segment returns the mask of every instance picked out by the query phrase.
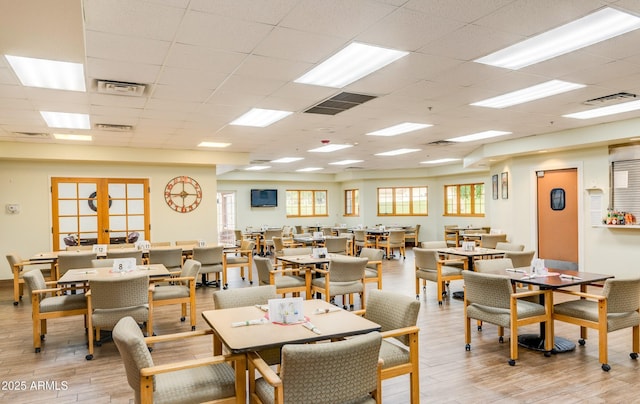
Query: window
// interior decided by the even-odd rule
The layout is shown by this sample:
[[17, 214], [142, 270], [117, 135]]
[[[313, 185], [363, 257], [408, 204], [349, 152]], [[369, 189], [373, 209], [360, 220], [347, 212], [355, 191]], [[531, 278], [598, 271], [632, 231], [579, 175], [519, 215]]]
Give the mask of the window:
[[484, 216], [485, 212], [484, 191], [484, 183], [478, 183], [476, 184], [466, 184], [446, 185], [444, 194], [445, 196], [445, 215], [454, 216]]
[[327, 190], [286, 190], [286, 207], [287, 217], [303, 217], [324, 216], [328, 216], [327, 197]]
[[378, 188], [378, 216], [393, 216], [424, 215], [428, 215], [427, 192], [427, 186], [423, 187], [406, 187]]
[[359, 189], [349, 189], [344, 191], [345, 193], [345, 201], [344, 216], [359, 216]]

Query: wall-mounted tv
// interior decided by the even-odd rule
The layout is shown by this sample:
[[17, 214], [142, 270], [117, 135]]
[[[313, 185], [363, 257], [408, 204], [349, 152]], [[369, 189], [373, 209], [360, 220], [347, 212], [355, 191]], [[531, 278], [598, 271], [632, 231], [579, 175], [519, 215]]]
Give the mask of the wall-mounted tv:
[[277, 189], [251, 189], [251, 207], [277, 207]]

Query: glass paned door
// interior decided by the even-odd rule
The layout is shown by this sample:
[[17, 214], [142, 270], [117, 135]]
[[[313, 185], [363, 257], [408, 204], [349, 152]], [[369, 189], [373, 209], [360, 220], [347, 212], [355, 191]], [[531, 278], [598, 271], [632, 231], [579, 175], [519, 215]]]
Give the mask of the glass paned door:
[[218, 213], [218, 226], [219, 242], [225, 244], [235, 244], [235, 236], [234, 231], [236, 228], [236, 196], [235, 192], [228, 192], [222, 191], [217, 193]]

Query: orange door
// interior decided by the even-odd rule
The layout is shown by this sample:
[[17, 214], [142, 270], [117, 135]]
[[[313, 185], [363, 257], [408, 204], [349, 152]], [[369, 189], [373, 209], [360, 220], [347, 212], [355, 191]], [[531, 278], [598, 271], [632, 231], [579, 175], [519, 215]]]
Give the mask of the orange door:
[[564, 169], [560, 170], [537, 171], [538, 237], [538, 257], [544, 259], [578, 263], [578, 209], [577, 180], [577, 169]]

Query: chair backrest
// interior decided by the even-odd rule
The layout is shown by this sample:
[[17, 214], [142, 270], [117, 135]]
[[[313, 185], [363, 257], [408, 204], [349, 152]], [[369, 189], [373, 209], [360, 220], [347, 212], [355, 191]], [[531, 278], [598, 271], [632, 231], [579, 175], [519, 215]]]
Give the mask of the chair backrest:
[[497, 242], [495, 248], [495, 249], [507, 251], [523, 251], [524, 249], [524, 245], [522, 244], [518, 244], [506, 242]]
[[222, 264], [223, 260], [223, 254], [224, 246], [208, 246], [204, 247], [193, 247], [193, 254], [192, 258], [197, 261], [201, 263], [201, 266]]
[[282, 252], [284, 256], [303, 255], [311, 255], [313, 250], [312, 247], [301, 247], [299, 248], [283, 248]]
[[270, 259], [266, 257], [256, 256], [254, 258], [254, 262], [256, 266], [259, 281], [259, 285], [270, 285], [270, 271], [274, 269]]
[[421, 248], [426, 249], [435, 249], [448, 248], [446, 241], [442, 240], [443, 241], [431, 241], [421, 242]]
[[402, 244], [406, 241], [404, 239], [405, 237], [405, 231], [403, 230], [390, 230], [388, 240], [389, 244]]
[[97, 258], [97, 254], [92, 251], [81, 251], [77, 252], [76, 251], [72, 252], [58, 252], [58, 269], [60, 276], [64, 275], [69, 269], [86, 268], [92, 267], [92, 260]]
[[328, 253], [345, 254], [347, 249], [347, 237], [326, 237], [325, 240], [325, 245]]
[[535, 254], [535, 251], [509, 251], [505, 253], [505, 258], [509, 258], [512, 261], [514, 268], [525, 267], [529, 267], [533, 258]]
[[330, 280], [332, 282], [351, 282], [361, 280], [364, 276], [364, 271], [369, 259], [363, 258], [342, 256], [336, 256], [331, 259], [329, 264]]
[[[47, 288], [44, 277], [39, 269], [37, 269], [26, 272], [23, 276], [25, 283], [30, 291], [38, 290], [42, 290]], [[43, 298], [42, 293], [39, 298], [41, 299]]]
[[89, 286], [91, 293], [92, 309], [108, 309], [134, 307], [146, 305], [148, 301], [149, 275], [145, 274], [125, 274], [125, 276], [121, 276], [110, 278], [89, 280]]
[[[377, 383], [377, 367], [381, 342], [380, 332], [374, 332], [341, 341], [324, 344], [295, 344], [285, 345], [282, 349], [282, 359], [280, 376], [283, 383], [283, 390], [284, 402], [288, 404], [311, 403], [323, 402], [330, 403], [361, 402], [372, 391], [376, 389]], [[314, 377], [321, 377], [321, 381], [309, 382], [310, 375]]]
[[163, 264], [167, 269], [171, 269], [180, 268], [182, 265], [182, 248], [179, 247], [175, 248], [151, 248], [149, 251], [149, 264]]
[[133, 258], [137, 259], [136, 260], [136, 265], [142, 265], [142, 250], [121, 250], [117, 249], [115, 250], [107, 250], [107, 259]]
[[295, 230], [297, 234], [301, 234], [305, 232], [304, 231], [301, 225], [295, 225]]
[[512, 292], [512, 288], [510, 278], [506, 276], [472, 271], [462, 271], [465, 287], [465, 298], [469, 303], [473, 303], [484, 306], [505, 309], [510, 309], [510, 296]]
[[243, 239], [243, 235], [241, 230], [239, 229], [235, 229], [234, 232], [234, 237], [236, 242], [238, 242]]
[[274, 246], [275, 251], [278, 252], [282, 252], [282, 251], [284, 247], [283, 238], [281, 237], [273, 237], [272, 239]]
[[508, 268], [514, 268], [514, 264], [510, 258], [498, 258], [494, 259], [485, 259], [475, 260], [474, 267], [477, 272], [489, 273], [507, 269]]
[[189, 245], [198, 245], [200, 241], [196, 240], [179, 240], [174, 242], [176, 246]]
[[75, 245], [71, 246], [66, 246], [66, 251], [74, 251], [93, 250], [93, 245]]
[[[17, 254], [13, 253], [8, 253], [10, 254], [6, 254], [6, 259], [7, 259], [10, 266], [10, 269], [13, 270], [14, 265], [22, 261], [21, 257]], [[19, 268], [22, 269], [22, 267]]]
[[252, 252], [255, 246], [255, 242], [253, 240], [249, 239], [245, 239], [241, 241], [240, 250], [247, 251], [251, 251], [248, 253], [243, 252], [242, 255], [252, 254]]
[[[201, 263], [193, 259], [187, 259], [184, 263], [179, 277], [192, 277], [195, 279], [197, 279], [199, 272], [201, 268]], [[188, 285], [188, 281], [183, 284]]]
[[[393, 292], [384, 291], [377, 289], [373, 289], [367, 293], [367, 301], [365, 317], [381, 326], [381, 332], [398, 329], [411, 326], [415, 326], [417, 322], [418, 313], [420, 309], [420, 302], [412, 297]], [[405, 345], [409, 345], [409, 339], [407, 335], [395, 337]]]
[[137, 322], [131, 317], [127, 316], [120, 319], [112, 330], [112, 337], [123, 361], [129, 386], [135, 391], [135, 403], [140, 403], [140, 370], [154, 365], [150, 352], [144, 340], [144, 336]]
[[603, 294], [607, 299], [607, 313], [627, 313], [635, 311], [639, 309], [640, 301], [640, 278], [633, 279], [607, 279], [604, 284]]
[[269, 299], [278, 298], [275, 285], [263, 285], [259, 286], [225, 290], [213, 292], [214, 309], [222, 309], [247, 306], [252, 306], [258, 304], [266, 304]]
[[435, 270], [437, 267], [437, 263], [439, 256], [435, 249], [413, 248], [415, 263], [415, 267], [421, 269], [428, 269]]
[[368, 263], [367, 263], [366, 267], [372, 269], [377, 270], [377, 265], [369, 262], [376, 261], [382, 261], [384, 254], [384, 250], [373, 248], [367, 247], [360, 250], [359, 257], [368, 259]]
[[495, 248], [498, 241], [499, 242], [505, 242], [508, 235], [504, 234], [483, 234], [481, 240], [480, 246], [483, 248]]
[[331, 227], [322, 227], [321, 230], [324, 236], [331, 236], [333, 235], [333, 231]]
[[282, 229], [269, 229], [264, 232], [264, 240], [269, 241], [270, 241], [274, 238], [272, 237], [282, 237], [283, 231], [282, 233]]
[[355, 234], [354, 238], [356, 242], [364, 242], [366, 238], [366, 231], [364, 230], [355, 230], [354, 233]]

